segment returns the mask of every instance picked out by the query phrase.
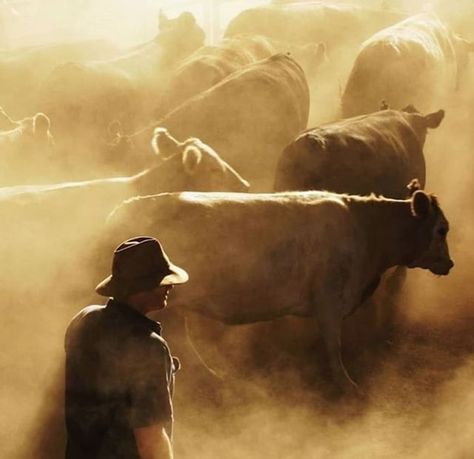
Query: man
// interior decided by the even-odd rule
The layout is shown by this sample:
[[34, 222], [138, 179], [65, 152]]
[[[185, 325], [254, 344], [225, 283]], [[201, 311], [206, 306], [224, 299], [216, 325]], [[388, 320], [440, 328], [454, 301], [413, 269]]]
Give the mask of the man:
[[161, 325], [145, 316], [148, 312], [165, 308], [168, 295], [173, 286], [188, 281], [188, 273], [171, 263], [158, 240], [150, 237], [135, 237], [124, 242], [115, 249], [112, 266], [112, 274], [96, 287], [96, 291], [103, 296], [111, 297], [105, 306], [89, 306], [78, 313], [73, 319], [66, 332], [66, 388], [65, 409], [68, 438], [66, 452], [66, 459], [135, 459], [169, 459], [173, 456], [171, 442], [173, 416], [171, 399], [174, 381], [174, 373], [178, 368], [178, 360], [172, 358], [166, 342], [160, 335]]

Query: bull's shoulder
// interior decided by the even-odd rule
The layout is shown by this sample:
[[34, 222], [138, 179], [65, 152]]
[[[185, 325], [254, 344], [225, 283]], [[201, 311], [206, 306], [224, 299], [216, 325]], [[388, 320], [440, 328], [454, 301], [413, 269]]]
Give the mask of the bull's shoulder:
[[332, 150], [364, 145], [367, 146], [374, 145], [379, 147], [388, 141], [393, 143], [394, 138], [401, 139], [411, 127], [412, 118], [411, 114], [396, 110], [384, 110], [366, 115], [363, 115], [338, 121], [307, 130], [301, 134], [294, 142], [303, 146], [305, 145], [324, 150]]

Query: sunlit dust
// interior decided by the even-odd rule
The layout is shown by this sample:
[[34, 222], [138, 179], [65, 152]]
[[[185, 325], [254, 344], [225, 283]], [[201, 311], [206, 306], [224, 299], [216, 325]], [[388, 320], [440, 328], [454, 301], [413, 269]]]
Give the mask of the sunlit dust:
[[[418, 13], [434, 13], [447, 32], [447, 49], [433, 48], [434, 41], [419, 31], [403, 32], [400, 43], [419, 38], [415, 63], [406, 64], [401, 46], [392, 53], [401, 58], [379, 85], [371, 73], [356, 96], [367, 102], [371, 91], [386, 91], [387, 97], [374, 96], [373, 111], [384, 105], [399, 110], [406, 97], [423, 113], [446, 110], [442, 125], [429, 131], [424, 148], [427, 192], [436, 194], [449, 222], [449, 246], [455, 265], [448, 276], [436, 276], [422, 269], [410, 269], [392, 305], [387, 299], [384, 280], [372, 299], [343, 322], [343, 361], [358, 384], [358, 394], [342, 394], [334, 387], [316, 317], [285, 317], [253, 324], [229, 325], [198, 316], [194, 322], [178, 308], [180, 285], [169, 294], [168, 308], [152, 316], [164, 324], [164, 336], [183, 365], [176, 379], [174, 443], [175, 457], [185, 459], [345, 459], [364, 458], [457, 459], [474, 457], [474, 250], [474, 155], [474, 2], [468, 0], [253, 1], [249, 0], [5, 0], [0, 3], [0, 289], [2, 328], [0, 335], [0, 458], [13, 459], [51, 459], [64, 457], [64, 332], [72, 316], [86, 305], [105, 302], [93, 292], [96, 284], [109, 272], [113, 247], [120, 242], [118, 234], [110, 235], [107, 217], [125, 200], [167, 192], [187, 191], [182, 200], [195, 204], [202, 192], [215, 191], [215, 203], [228, 196], [244, 205], [253, 199], [249, 191], [272, 193], [275, 165], [284, 147], [306, 127], [311, 128], [340, 119], [350, 74], [363, 47], [387, 33], [382, 31]], [[225, 249], [216, 238], [201, 269], [215, 273], [215, 283], [223, 282], [217, 261], [220, 253], [229, 253], [237, 277], [246, 270], [244, 260], [231, 245], [234, 239], [243, 240], [243, 223], [233, 219]], [[237, 19], [241, 12], [258, 6], [303, 13], [296, 19]], [[129, 224], [144, 228], [157, 217], [145, 213]], [[175, 82], [192, 78], [183, 101]], [[272, 62], [291, 58], [292, 64], [272, 73]], [[238, 41], [239, 32], [254, 33], [254, 26], [263, 37]], [[265, 295], [256, 288], [245, 295], [255, 295], [255, 309]], [[256, 232], [251, 238], [264, 245], [269, 235]], [[445, 73], [433, 69], [433, 55]], [[228, 292], [236, 303], [243, 292]], [[369, 69], [383, 71], [378, 60]], [[296, 300], [303, 292], [287, 291]], [[316, 257], [304, 252], [308, 264]], [[189, 226], [189, 237], [199, 231]], [[391, 48], [385, 41], [379, 49]]]

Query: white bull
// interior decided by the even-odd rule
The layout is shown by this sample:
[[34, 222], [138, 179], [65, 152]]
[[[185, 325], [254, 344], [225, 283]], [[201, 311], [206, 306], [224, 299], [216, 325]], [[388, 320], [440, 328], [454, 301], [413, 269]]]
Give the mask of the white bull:
[[317, 317], [328, 352], [334, 380], [343, 388], [354, 384], [348, 375], [341, 360], [341, 327], [343, 319], [373, 293], [384, 271], [393, 266], [419, 267], [440, 275], [448, 274], [452, 266], [446, 239], [449, 225], [434, 197], [418, 189], [409, 200], [404, 200], [331, 194], [323, 192], [296, 192], [246, 195], [242, 194], [198, 193], [167, 194], [133, 199], [121, 205], [110, 217], [110, 239], [114, 244], [128, 237], [139, 234], [150, 234], [160, 238], [172, 258], [190, 272], [190, 282], [176, 290], [176, 307], [195, 312], [227, 324], [253, 323], [289, 315]]

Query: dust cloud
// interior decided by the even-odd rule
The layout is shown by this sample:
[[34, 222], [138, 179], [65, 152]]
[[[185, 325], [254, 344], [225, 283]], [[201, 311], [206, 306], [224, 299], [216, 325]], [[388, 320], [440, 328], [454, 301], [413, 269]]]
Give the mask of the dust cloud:
[[[472, 203], [474, 159], [474, 63], [472, 57], [460, 89], [438, 107], [447, 110], [444, 122], [426, 138], [425, 153], [427, 164], [427, 190], [437, 194], [452, 227], [448, 237], [455, 266], [450, 276], [441, 279], [423, 271], [410, 271], [388, 326], [379, 326], [386, 306], [382, 295], [347, 319], [343, 332], [344, 362], [361, 387], [359, 396], [342, 396], [334, 392], [315, 320], [289, 319], [249, 326], [229, 327], [213, 324], [219, 331], [216, 341], [209, 343], [204, 327], [200, 337], [216, 365], [215, 370], [225, 378], [214, 377], [202, 366], [186, 338], [184, 319], [171, 307], [159, 317], [174, 353], [182, 357], [183, 368], [177, 377], [175, 400], [175, 456], [183, 459], [340, 458], [364, 458], [465, 459], [474, 455], [474, 250], [474, 207]], [[1, 188], [0, 192], [1, 238], [0, 297], [2, 301], [2, 332], [0, 336], [0, 457], [14, 459], [63, 457], [65, 438], [63, 419], [63, 335], [70, 318], [83, 306], [104, 301], [92, 293], [97, 282], [107, 273], [110, 260], [93, 252], [103, 227], [103, 216], [118, 196], [113, 192], [104, 200], [99, 193], [74, 193], [53, 198], [40, 192], [12, 197], [15, 189]], [[218, 37], [225, 25], [210, 25], [203, 6], [196, 3], [188, 7], [157, 1], [4, 2], [0, 8], [0, 61], [20, 49], [58, 42], [100, 38], [109, 40], [117, 50], [109, 49], [89, 59], [106, 59], [156, 36], [159, 6], [173, 18], [188, 8], [209, 36]], [[337, 118], [341, 92], [360, 43], [351, 42], [349, 35], [347, 46], [328, 48], [328, 61], [311, 83], [310, 127]], [[386, 7], [400, 15], [433, 9], [455, 30], [472, 40], [473, 2], [359, 1], [351, 4], [376, 8]], [[83, 177], [88, 165], [69, 161], [63, 168], [75, 179], [101, 176], [97, 171]], [[25, 118], [42, 109], [27, 99], [24, 111], [18, 110], [15, 119]], [[235, 1], [232, 12], [258, 3]], [[224, 8], [220, 17], [227, 18]]]

